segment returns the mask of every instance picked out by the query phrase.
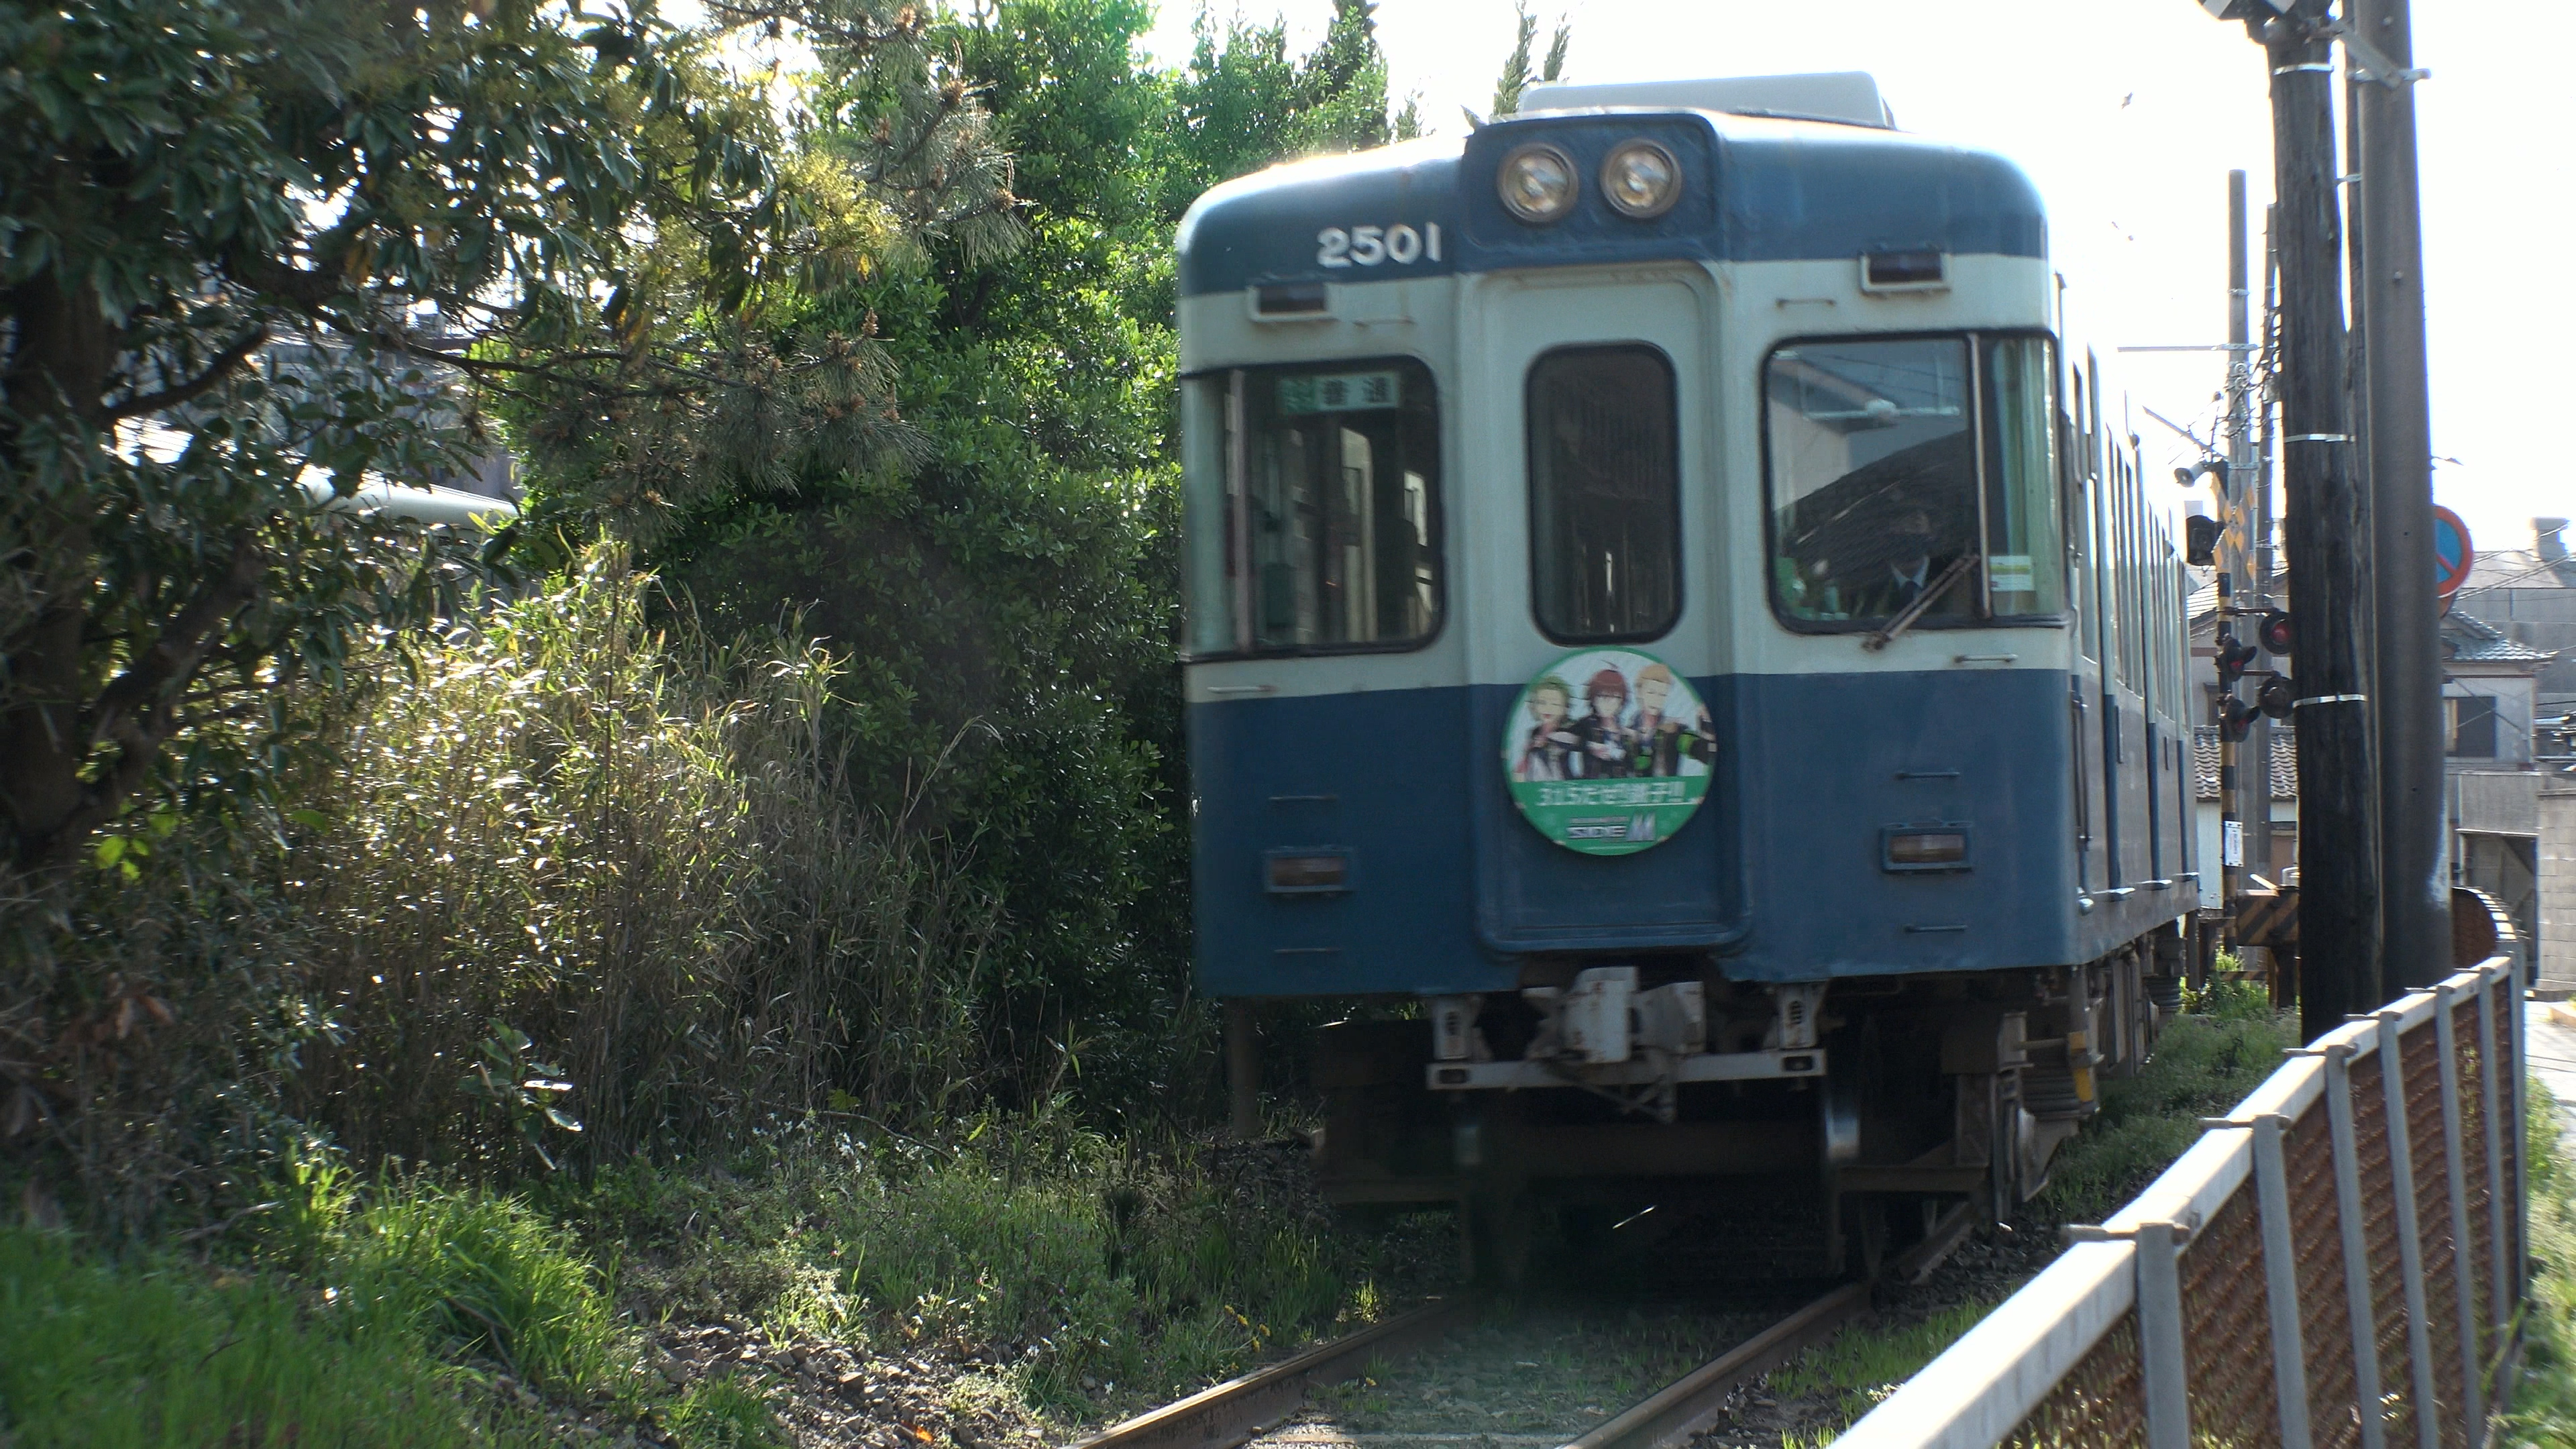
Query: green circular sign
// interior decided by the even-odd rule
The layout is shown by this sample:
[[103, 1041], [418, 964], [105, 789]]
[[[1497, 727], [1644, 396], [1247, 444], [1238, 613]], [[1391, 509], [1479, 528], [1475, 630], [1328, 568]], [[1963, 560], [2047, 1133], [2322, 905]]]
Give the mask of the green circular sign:
[[1632, 650], [1598, 649], [1566, 653], [1523, 689], [1506, 721], [1503, 756], [1511, 793], [1523, 816], [1548, 839], [1568, 849], [1590, 855], [1623, 855], [1651, 848], [1666, 839], [1696, 811], [1709, 789], [1716, 745], [1709, 712], [1685, 678], [1648, 654]]

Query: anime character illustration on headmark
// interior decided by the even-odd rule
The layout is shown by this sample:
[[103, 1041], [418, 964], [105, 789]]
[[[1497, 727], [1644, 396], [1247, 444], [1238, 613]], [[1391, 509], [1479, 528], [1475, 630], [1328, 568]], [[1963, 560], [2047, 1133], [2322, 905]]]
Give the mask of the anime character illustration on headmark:
[[[1688, 818], [1707, 791], [1718, 748], [1711, 715], [1688, 682], [1659, 660], [1635, 651], [1595, 649], [1561, 657], [1523, 690], [1507, 722], [1504, 750], [1509, 787], [1526, 818], [1557, 843], [1586, 854], [1619, 854], [1649, 848]], [[1581, 680], [1579, 698], [1569, 680]]]
[[1563, 680], [1549, 674], [1532, 683], [1525, 692], [1523, 703], [1529, 723], [1512, 766], [1512, 778], [1517, 781], [1560, 781], [1572, 777], [1571, 757], [1582, 741], [1566, 725], [1571, 706], [1571, 691]]

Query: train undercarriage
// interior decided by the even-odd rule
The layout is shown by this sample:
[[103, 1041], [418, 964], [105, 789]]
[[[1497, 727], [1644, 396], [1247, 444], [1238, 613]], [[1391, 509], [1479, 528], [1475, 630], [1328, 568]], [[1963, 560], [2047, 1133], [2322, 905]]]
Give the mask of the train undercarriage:
[[1654, 1215], [1653, 1235], [1727, 1255], [1753, 1277], [1868, 1272], [1962, 1202], [1976, 1219], [2001, 1222], [2046, 1186], [2052, 1156], [2099, 1109], [2101, 1081], [2134, 1073], [2179, 1005], [2188, 944], [2178, 929], [2154, 932], [2087, 966], [1773, 984], [1734, 983], [1693, 957], [1619, 963], [1533, 959], [1514, 994], [1431, 998], [1414, 1018], [1333, 1023], [1320, 1032], [1313, 1076], [1327, 1107], [1316, 1155], [1326, 1195], [1340, 1204], [1456, 1204], [1472, 1274], [1510, 1280], [1552, 1229], [1577, 1238]]

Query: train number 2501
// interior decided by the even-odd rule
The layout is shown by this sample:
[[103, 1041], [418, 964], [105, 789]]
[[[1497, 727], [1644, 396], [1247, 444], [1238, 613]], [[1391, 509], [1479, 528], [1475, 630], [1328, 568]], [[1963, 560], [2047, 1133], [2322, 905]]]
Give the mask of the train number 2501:
[[1411, 264], [1424, 259], [1435, 262], [1442, 260], [1442, 233], [1438, 223], [1426, 223], [1420, 231], [1408, 223], [1386, 227], [1367, 225], [1349, 228], [1327, 227], [1318, 234], [1317, 264], [1325, 267], [1374, 266], [1384, 263]]

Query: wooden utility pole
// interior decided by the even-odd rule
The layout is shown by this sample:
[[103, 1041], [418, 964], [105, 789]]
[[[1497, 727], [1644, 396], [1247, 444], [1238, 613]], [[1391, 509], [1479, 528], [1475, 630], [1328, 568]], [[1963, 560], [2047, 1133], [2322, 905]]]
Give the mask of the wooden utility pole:
[[2376, 577], [2375, 662], [2386, 984], [2390, 991], [2431, 985], [2452, 971], [2448, 883], [2444, 877], [2445, 733], [2441, 701], [2426, 357], [2411, 46], [2408, 0], [2350, 0], [2344, 50], [2353, 75], [2352, 108], [2358, 139], [2357, 255], [2352, 292], [2363, 340], [2361, 383]]
[[2284, 475], [2287, 557], [2297, 596], [2295, 736], [2298, 748], [2300, 901], [2303, 1036], [2311, 1039], [2384, 1000], [2377, 781], [2371, 696], [2370, 514], [2359, 482], [2346, 393], [2342, 245], [2332, 99], [2334, 74], [2322, 0], [2302, 0], [2287, 13], [2250, 22], [2266, 49], [2271, 73], [2282, 316], [2280, 459]]

